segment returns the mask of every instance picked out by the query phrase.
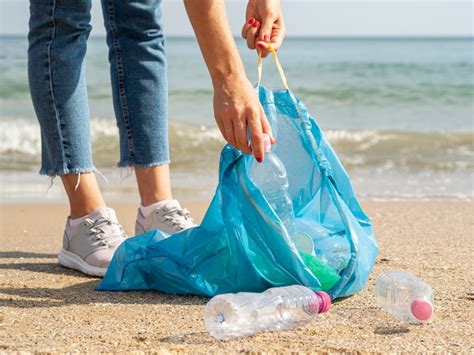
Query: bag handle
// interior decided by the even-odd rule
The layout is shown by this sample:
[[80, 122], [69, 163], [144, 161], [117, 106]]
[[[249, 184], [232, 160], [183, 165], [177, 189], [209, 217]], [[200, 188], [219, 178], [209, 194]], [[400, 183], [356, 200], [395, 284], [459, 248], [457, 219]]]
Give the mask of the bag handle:
[[[332, 174], [330, 165], [324, 154], [318, 146], [318, 145], [312, 136], [309, 124], [306, 119], [302, 119], [304, 131], [310, 142], [312, 147], [315, 154], [315, 157], [319, 164], [320, 171], [325, 175], [330, 177]], [[274, 58], [276, 67], [279, 73], [280, 78], [283, 85], [286, 90], [289, 90], [285, 74], [282, 66], [278, 58], [277, 53], [273, 46], [271, 44], [267, 44], [269, 50]], [[257, 84], [259, 87], [261, 83], [263, 62], [262, 59], [262, 50], [258, 47], [258, 80]], [[298, 113], [301, 117], [307, 117], [308, 115], [306, 109], [301, 107], [294, 95], [290, 91], [290, 96], [294, 103], [297, 109]]]
[[[280, 63], [278, 58], [277, 53], [273, 46], [271, 44], [267, 44], [268, 48], [270, 51], [275, 61], [276, 66], [282, 83], [285, 89], [289, 90], [289, 89], [283, 68]], [[259, 87], [261, 83], [262, 73], [263, 62], [262, 59], [262, 51], [259, 47], [258, 52], [258, 81], [257, 83]]]

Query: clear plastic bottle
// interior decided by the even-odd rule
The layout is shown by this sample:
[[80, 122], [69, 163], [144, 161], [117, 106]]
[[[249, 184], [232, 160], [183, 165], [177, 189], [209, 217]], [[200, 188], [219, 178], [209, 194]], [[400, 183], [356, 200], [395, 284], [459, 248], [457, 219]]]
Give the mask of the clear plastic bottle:
[[271, 288], [262, 293], [243, 293], [218, 295], [211, 299], [205, 308], [204, 318], [207, 329], [213, 337], [222, 340], [227, 340], [238, 337], [246, 336], [266, 330], [275, 331], [304, 326], [318, 314], [328, 312], [332, 303], [329, 295], [321, 291], [315, 292], [303, 286], [295, 285], [293, 286]]
[[405, 271], [384, 271], [379, 276], [376, 283], [376, 289], [377, 301], [380, 306], [388, 310], [399, 321], [417, 324], [428, 322], [431, 318], [433, 313], [433, 306], [432, 289], [429, 285], [418, 279], [410, 273]]
[[292, 200], [288, 191], [289, 185], [287, 176], [287, 172], [284, 165], [275, 153], [271, 152], [271, 143], [270, 138], [267, 134], [263, 134], [264, 138], [265, 156], [263, 162], [259, 163], [254, 160], [250, 163], [249, 170], [249, 175], [252, 180], [259, 188], [273, 209], [280, 219], [290, 235], [292, 235], [294, 230], [294, 218], [295, 218]]

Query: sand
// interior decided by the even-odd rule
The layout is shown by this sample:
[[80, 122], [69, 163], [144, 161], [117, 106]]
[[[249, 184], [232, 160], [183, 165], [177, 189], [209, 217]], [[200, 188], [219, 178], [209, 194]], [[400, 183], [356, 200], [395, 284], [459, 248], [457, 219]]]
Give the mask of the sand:
[[[217, 342], [207, 334], [202, 319], [206, 298], [174, 296], [153, 292], [112, 293], [94, 291], [99, 280], [59, 266], [56, 259], [67, 209], [61, 205], [1, 206], [0, 283], [0, 352], [25, 351], [60, 352], [79, 351], [97, 352], [137, 351], [202, 353], [225, 351], [254, 353], [265, 352], [435, 352], [473, 353], [473, 249], [474, 203], [445, 202], [376, 202], [364, 203], [364, 207], [373, 220], [380, 247], [379, 258], [365, 291], [334, 304], [331, 312], [316, 318], [308, 327], [279, 333], [266, 333], [229, 342]], [[435, 298], [435, 317], [430, 325], [415, 326], [399, 323], [376, 305], [374, 294], [375, 277], [384, 269], [408, 269], [433, 286]], [[125, 228], [131, 233], [135, 215], [135, 205], [114, 205]], [[199, 220], [206, 210], [202, 204], [187, 205]]]

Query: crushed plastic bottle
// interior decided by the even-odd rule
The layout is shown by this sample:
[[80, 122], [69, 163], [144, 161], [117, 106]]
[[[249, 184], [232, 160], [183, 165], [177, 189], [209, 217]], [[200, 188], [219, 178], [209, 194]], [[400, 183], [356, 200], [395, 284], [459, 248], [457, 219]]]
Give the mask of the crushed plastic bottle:
[[238, 337], [246, 336], [263, 331], [278, 331], [306, 325], [318, 314], [328, 312], [332, 303], [329, 295], [321, 291], [315, 292], [303, 286], [295, 285], [293, 286], [271, 288], [262, 293], [244, 293], [218, 295], [211, 299], [205, 308], [204, 320], [209, 333], [214, 337], [221, 340], [228, 340]]
[[265, 155], [263, 162], [259, 163], [254, 160], [250, 163], [249, 170], [249, 175], [253, 182], [257, 185], [268, 202], [280, 219], [290, 235], [292, 235], [294, 230], [294, 221], [295, 217], [294, 212], [293, 203], [288, 191], [289, 186], [286, 169], [279, 157], [271, 151], [271, 142], [268, 134], [263, 134], [264, 139]]
[[308, 220], [296, 219], [295, 224], [295, 234], [300, 236], [305, 235], [312, 239], [314, 246], [314, 255], [324, 263], [335, 269], [337, 273], [341, 272], [347, 265], [351, 257], [350, 245], [343, 231], [330, 231], [319, 224]]
[[376, 289], [377, 301], [380, 306], [388, 310], [397, 320], [414, 324], [418, 324], [428, 322], [431, 318], [433, 314], [433, 302], [432, 289], [429, 285], [418, 279], [410, 273], [405, 271], [384, 271], [379, 276], [376, 283]]

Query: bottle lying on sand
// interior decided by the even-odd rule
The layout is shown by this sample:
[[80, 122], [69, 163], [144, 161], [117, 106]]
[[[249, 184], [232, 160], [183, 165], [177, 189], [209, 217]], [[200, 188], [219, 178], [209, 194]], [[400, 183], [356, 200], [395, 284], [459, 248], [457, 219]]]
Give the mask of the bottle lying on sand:
[[431, 318], [433, 314], [433, 307], [432, 288], [428, 285], [414, 276], [410, 273], [405, 271], [384, 271], [379, 276], [376, 283], [376, 289], [377, 301], [380, 306], [386, 309], [399, 321], [417, 324], [428, 322]]
[[204, 320], [209, 333], [214, 337], [221, 340], [226, 340], [249, 335], [263, 331], [278, 331], [306, 325], [318, 314], [328, 312], [331, 305], [331, 298], [323, 291], [315, 292], [303, 286], [295, 285], [293, 286], [271, 288], [262, 293], [244, 293], [218, 295], [211, 299], [205, 308]]

